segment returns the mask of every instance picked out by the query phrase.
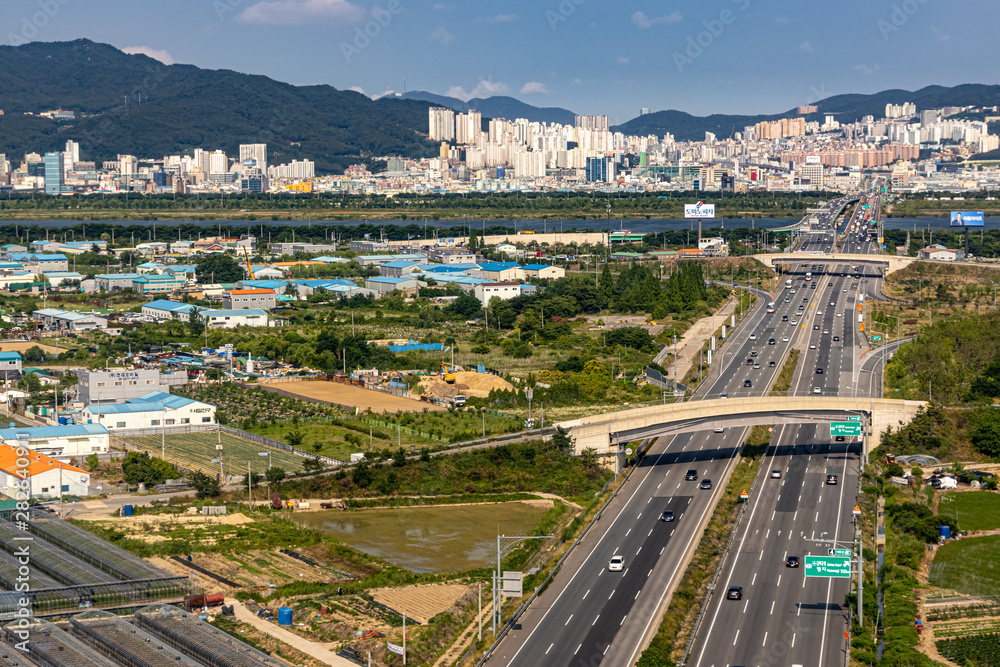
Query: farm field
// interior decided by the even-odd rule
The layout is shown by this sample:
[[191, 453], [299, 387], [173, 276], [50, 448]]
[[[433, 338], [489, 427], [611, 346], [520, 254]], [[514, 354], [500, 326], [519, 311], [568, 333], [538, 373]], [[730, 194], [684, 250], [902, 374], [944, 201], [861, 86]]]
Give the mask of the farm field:
[[952, 493], [944, 494], [940, 501], [939, 512], [941, 516], [957, 519], [960, 530], [976, 531], [1000, 529], [1000, 494], [987, 491]]
[[295, 516], [295, 520], [307, 527], [324, 531], [352, 547], [417, 573], [428, 573], [463, 570], [495, 563], [497, 530], [508, 535], [525, 534], [542, 519], [552, 506], [551, 500], [532, 500], [499, 504], [443, 506], [370, 510], [347, 512], [334, 510], [304, 513]]
[[337, 404], [354, 406], [362, 411], [370, 410], [377, 413], [403, 411], [444, 410], [444, 408], [427, 403], [370, 390], [355, 386], [332, 382], [314, 381], [282, 383], [274, 386], [291, 394]]
[[[222, 460], [228, 475], [242, 476], [246, 474], [248, 460], [253, 472], [262, 474], [266, 472], [268, 465], [268, 456], [259, 456], [259, 452], [271, 451], [271, 465], [283, 468], [287, 473], [300, 472], [306, 459], [291, 453], [266, 447], [256, 443], [224, 433], [220, 437], [223, 448]], [[173, 434], [166, 434], [166, 460], [183, 469], [214, 475], [219, 472], [219, 464], [211, 461], [218, 458], [216, 448], [219, 434], [210, 431], [204, 432]], [[116, 448], [138, 449], [158, 458], [162, 453], [160, 435], [113, 437], [113, 443]]]
[[964, 539], [943, 545], [936, 553], [929, 575], [929, 584], [971, 595], [994, 595], [1000, 588], [1000, 570], [994, 566], [1000, 561], [1000, 534], [981, 537]]
[[46, 344], [33, 341], [8, 341], [4, 342], [0, 342], [0, 352], [9, 352], [14, 351], [22, 353], [33, 347], [38, 347], [47, 353], [54, 354], [63, 353], [65, 349]]

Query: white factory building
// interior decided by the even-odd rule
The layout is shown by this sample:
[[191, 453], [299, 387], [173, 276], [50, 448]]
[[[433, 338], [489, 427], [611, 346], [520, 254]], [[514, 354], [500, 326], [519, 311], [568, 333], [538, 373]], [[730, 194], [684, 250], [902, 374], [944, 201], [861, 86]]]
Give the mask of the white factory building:
[[70, 425], [0, 429], [0, 444], [22, 447], [38, 453], [65, 460], [71, 457], [84, 457], [96, 453], [105, 453], [109, 451], [109, 437], [107, 428], [98, 424], [74, 424]]
[[168, 429], [196, 425], [215, 423], [216, 406], [191, 399], [162, 392], [151, 392], [140, 397], [128, 400], [124, 403], [105, 405], [88, 405], [83, 411], [83, 418], [89, 423], [102, 425], [112, 432], [124, 430], [143, 429]]

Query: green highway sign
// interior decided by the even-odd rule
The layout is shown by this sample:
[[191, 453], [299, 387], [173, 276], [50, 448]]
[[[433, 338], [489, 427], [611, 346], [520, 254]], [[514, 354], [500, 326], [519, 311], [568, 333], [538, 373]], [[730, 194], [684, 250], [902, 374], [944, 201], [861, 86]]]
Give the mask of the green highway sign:
[[832, 556], [851, 556], [851, 549], [832, 549]]
[[850, 421], [848, 422], [830, 422], [830, 436], [862, 436], [862, 430], [861, 423]]
[[804, 568], [806, 577], [843, 578], [851, 578], [851, 570], [850, 557], [838, 556], [814, 556], [806, 555]]
[[850, 416], [846, 418], [848, 419], [846, 420], [851, 421], [860, 422], [862, 418], [859, 416]]
[[863, 204], [862, 207], [864, 210], [868, 210], [870, 209], [870, 205], [866, 204]]
[[870, 338], [875, 341], [880, 341], [882, 338], [882, 336], [880, 335], [874, 335]]

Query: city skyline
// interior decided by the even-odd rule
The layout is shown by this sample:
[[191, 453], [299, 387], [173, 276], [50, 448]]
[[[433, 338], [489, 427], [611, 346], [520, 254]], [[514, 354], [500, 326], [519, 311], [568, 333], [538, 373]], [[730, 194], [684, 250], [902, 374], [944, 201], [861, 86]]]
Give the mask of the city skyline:
[[[419, 90], [465, 99], [505, 94], [537, 106], [559, 106], [581, 114], [608, 114], [612, 124], [622, 123], [648, 110], [676, 109], [698, 115], [714, 113], [778, 113], [834, 95], [974, 82], [994, 83], [988, 29], [1000, 16], [1000, 7], [982, 0], [966, 0], [947, 4], [916, 0], [874, 5], [851, 0], [833, 10], [783, 1], [727, 0], [708, 6], [640, 2], [621, 7], [596, 0], [566, 0], [538, 3], [514, 0], [499, 7], [482, 2], [410, 4], [407, 0], [182, 0], [169, 7], [111, 0], [97, 6], [65, 0], [13, 0], [5, 4], [0, 38], [5, 45], [87, 38], [172, 63], [258, 74], [297, 85], [326, 84], [376, 97], [388, 91]], [[267, 43], [268, 49], [246, 47]], [[954, 48], [963, 43], [977, 48]]]

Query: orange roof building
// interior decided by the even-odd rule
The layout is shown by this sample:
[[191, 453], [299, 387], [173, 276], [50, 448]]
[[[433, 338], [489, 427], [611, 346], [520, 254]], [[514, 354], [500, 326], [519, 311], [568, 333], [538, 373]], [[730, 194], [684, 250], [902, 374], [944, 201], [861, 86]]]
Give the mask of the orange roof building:
[[[31, 450], [7, 444], [0, 444], [0, 492], [13, 499], [48, 498], [57, 498], [60, 494], [60, 484], [62, 489], [62, 495], [84, 496], [89, 495], [90, 474], [82, 469]], [[22, 484], [22, 480], [26, 480], [27, 484]]]

